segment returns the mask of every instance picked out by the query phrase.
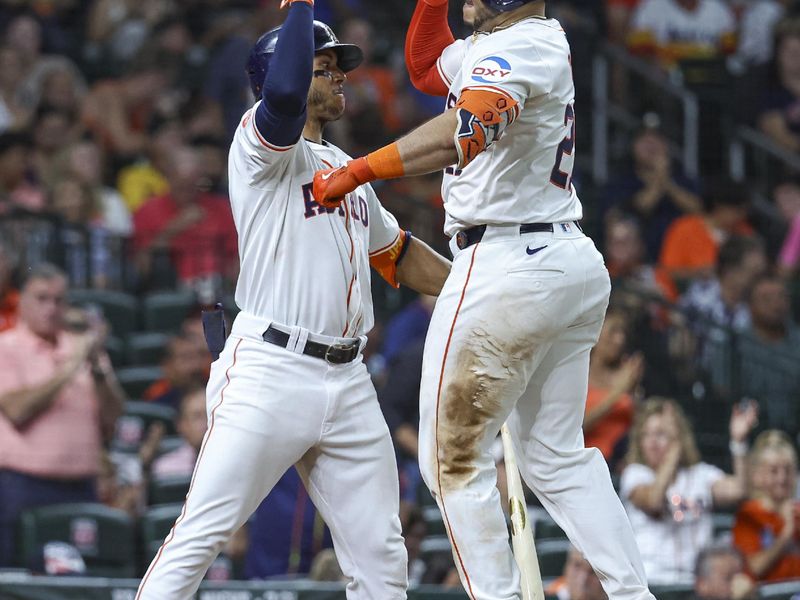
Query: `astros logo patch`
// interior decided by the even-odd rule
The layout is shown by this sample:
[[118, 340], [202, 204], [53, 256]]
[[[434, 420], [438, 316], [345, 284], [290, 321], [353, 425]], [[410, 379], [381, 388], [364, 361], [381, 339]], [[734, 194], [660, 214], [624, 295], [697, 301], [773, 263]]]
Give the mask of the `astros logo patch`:
[[484, 59], [474, 67], [471, 74], [474, 81], [490, 84], [494, 83], [498, 83], [506, 79], [511, 73], [511, 66], [509, 62], [503, 58], [498, 56], [491, 56]]

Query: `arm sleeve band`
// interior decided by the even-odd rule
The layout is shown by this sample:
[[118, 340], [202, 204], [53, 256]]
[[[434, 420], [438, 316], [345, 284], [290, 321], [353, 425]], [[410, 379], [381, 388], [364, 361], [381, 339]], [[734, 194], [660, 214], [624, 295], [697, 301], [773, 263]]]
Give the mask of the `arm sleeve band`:
[[397, 279], [397, 266], [404, 256], [411, 238], [411, 233], [408, 231], [401, 231], [395, 241], [388, 247], [380, 250], [370, 255], [370, 265], [391, 285], [396, 288], [400, 288]]
[[447, 21], [448, 4], [446, 2], [435, 5], [428, 4], [425, 0], [418, 0], [406, 38], [405, 53], [406, 63], [410, 78], [414, 86], [419, 90], [425, 93], [436, 96], [446, 96], [448, 92], [448, 85], [443, 79], [437, 67], [437, 61], [444, 50], [455, 41]]
[[297, 142], [305, 124], [307, 95], [311, 83], [314, 53], [313, 24], [313, 6], [304, 2], [293, 2], [290, 7], [268, 69], [262, 90], [262, 101], [255, 112], [255, 125], [264, 139], [278, 146], [290, 146]]
[[457, 117], [457, 127], [454, 138], [459, 157], [458, 168], [462, 169], [495, 142], [500, 139], [508, 126], [515, 120], [519, 113], [518, 102], [506, 94], [499, 91], [469, 88], [464, 90], [456, 105]]

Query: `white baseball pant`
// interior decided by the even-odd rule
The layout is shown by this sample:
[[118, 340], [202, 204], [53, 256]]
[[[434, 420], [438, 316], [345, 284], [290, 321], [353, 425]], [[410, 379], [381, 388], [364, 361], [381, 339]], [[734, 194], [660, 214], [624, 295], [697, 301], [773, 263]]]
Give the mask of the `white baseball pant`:
[[336, 555], [348, 580], [346, 595], [350, 600], [406, 599], [407, 557], [398, 516], [399, 502], [398, 478], [392, 442], [365, 365], [361, 359], [338, 366], [300, 353], [307, 337], [330, 345], [335, 339], [312, 335], [300, 328], [291, 328], [293, 351], [266, 342], [260, 337], [271, 323], [240, 312], [220, 358], [213, 363], [207, 391], [208, 425], [183, 510], [140, 584], [136, 600], [185, 600], [193, 597], [206, 571], [230, 536], [241, 527], [287, 469], [295, 464], [316, 507], [330, 528]]
[[609, 299], [610, 281], [600, 253], [574, 223], [555, 224], [555, 232], [522, 234], [517, 227], [489, 226], [481, 242], [461, 250], [452, 242], [455, 263], [435, 307], [425, 346], [420, 404], [419, 460], [423, 478], [438, 502], [452, 544], [454, 559], [466, 591], [472, 600], [509, 600], [521, 598], [519, 576], [509, 544], [507, 529], [496, 485], [496, 470], [490, 447], [507, 418], [523, 478], [540, 499], [544, 507], [593, 566], [611, 600], [654, 600], [647, 587], [645, 573], [627, 516], [613, 488], [606, 463], [597, 449], [584, 449], [582, 426], [588, 382], [589, 354], [599, 335]]

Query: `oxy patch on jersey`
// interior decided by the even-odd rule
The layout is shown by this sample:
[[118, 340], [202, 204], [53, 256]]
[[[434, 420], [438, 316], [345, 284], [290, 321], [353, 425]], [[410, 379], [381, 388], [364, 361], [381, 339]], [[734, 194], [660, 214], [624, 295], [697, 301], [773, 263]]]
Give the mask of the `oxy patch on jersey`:
[[472, 69], [471, 76], [472, 80], [482, 83], [490, 84], [499, 83], [507, 79], [512, 73], [511, 63], [502, 57], [498, 56], [490, 56], [482, 60]]

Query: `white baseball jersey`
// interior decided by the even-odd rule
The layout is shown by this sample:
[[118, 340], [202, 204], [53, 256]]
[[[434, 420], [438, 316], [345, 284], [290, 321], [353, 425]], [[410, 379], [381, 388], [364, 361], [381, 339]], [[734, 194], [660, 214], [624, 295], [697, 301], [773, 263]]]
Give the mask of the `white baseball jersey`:
[[460, 39], [456, 40], [443, 50], [442, 54], [437, 60], [437, 69], [444, 83], [450, 87], [461, 68], [465, 57], [467, 53], [473, 45], [475, 36], [471, 36], [465, 39]]
[[517, 101], [521, 112], [499, 140], [478, 156], [462, 170], [447, 168], [442, 182], [446, 214], [445, 234], [452, 235], [460, 229], [477, 224], [506, 224], [579, 220], [582, 216], [582, 207], [572, 185], [575, 143], [574, 89], [569, 46], [564, 32], [557, 20], [531, 17], [489, 34], [479, 34], [466, 52], [461, 68], [454, 78], [446, 105], [452, 108], [465, 89], [485, 90], [504, 93]]
[[369, 257], [390, 250], [402, 242], [399, 227], [394, 217], [381, 206], [371, 186], [365, 184], [350, 194], [338, 209], [325, 209], [315, 202], [311, 192], [313, 176], [316, 170], [343, 165], [352, 158], [333, 145], [315, 143], [302, 138], [294, 146], [278, 147], [267, 142], [258, 132], [253, 117], [255, 107], [245, 114], [235, 134], [229, 157], [230, 195], [233, 215], [238, 234], [238, 247], [241, 265], [235, 298], [240, 309], [252, 315], [286, 325], [303, 327], [314, 333], [331, 336], [356, 337], [366, 334], [373, 326]]

